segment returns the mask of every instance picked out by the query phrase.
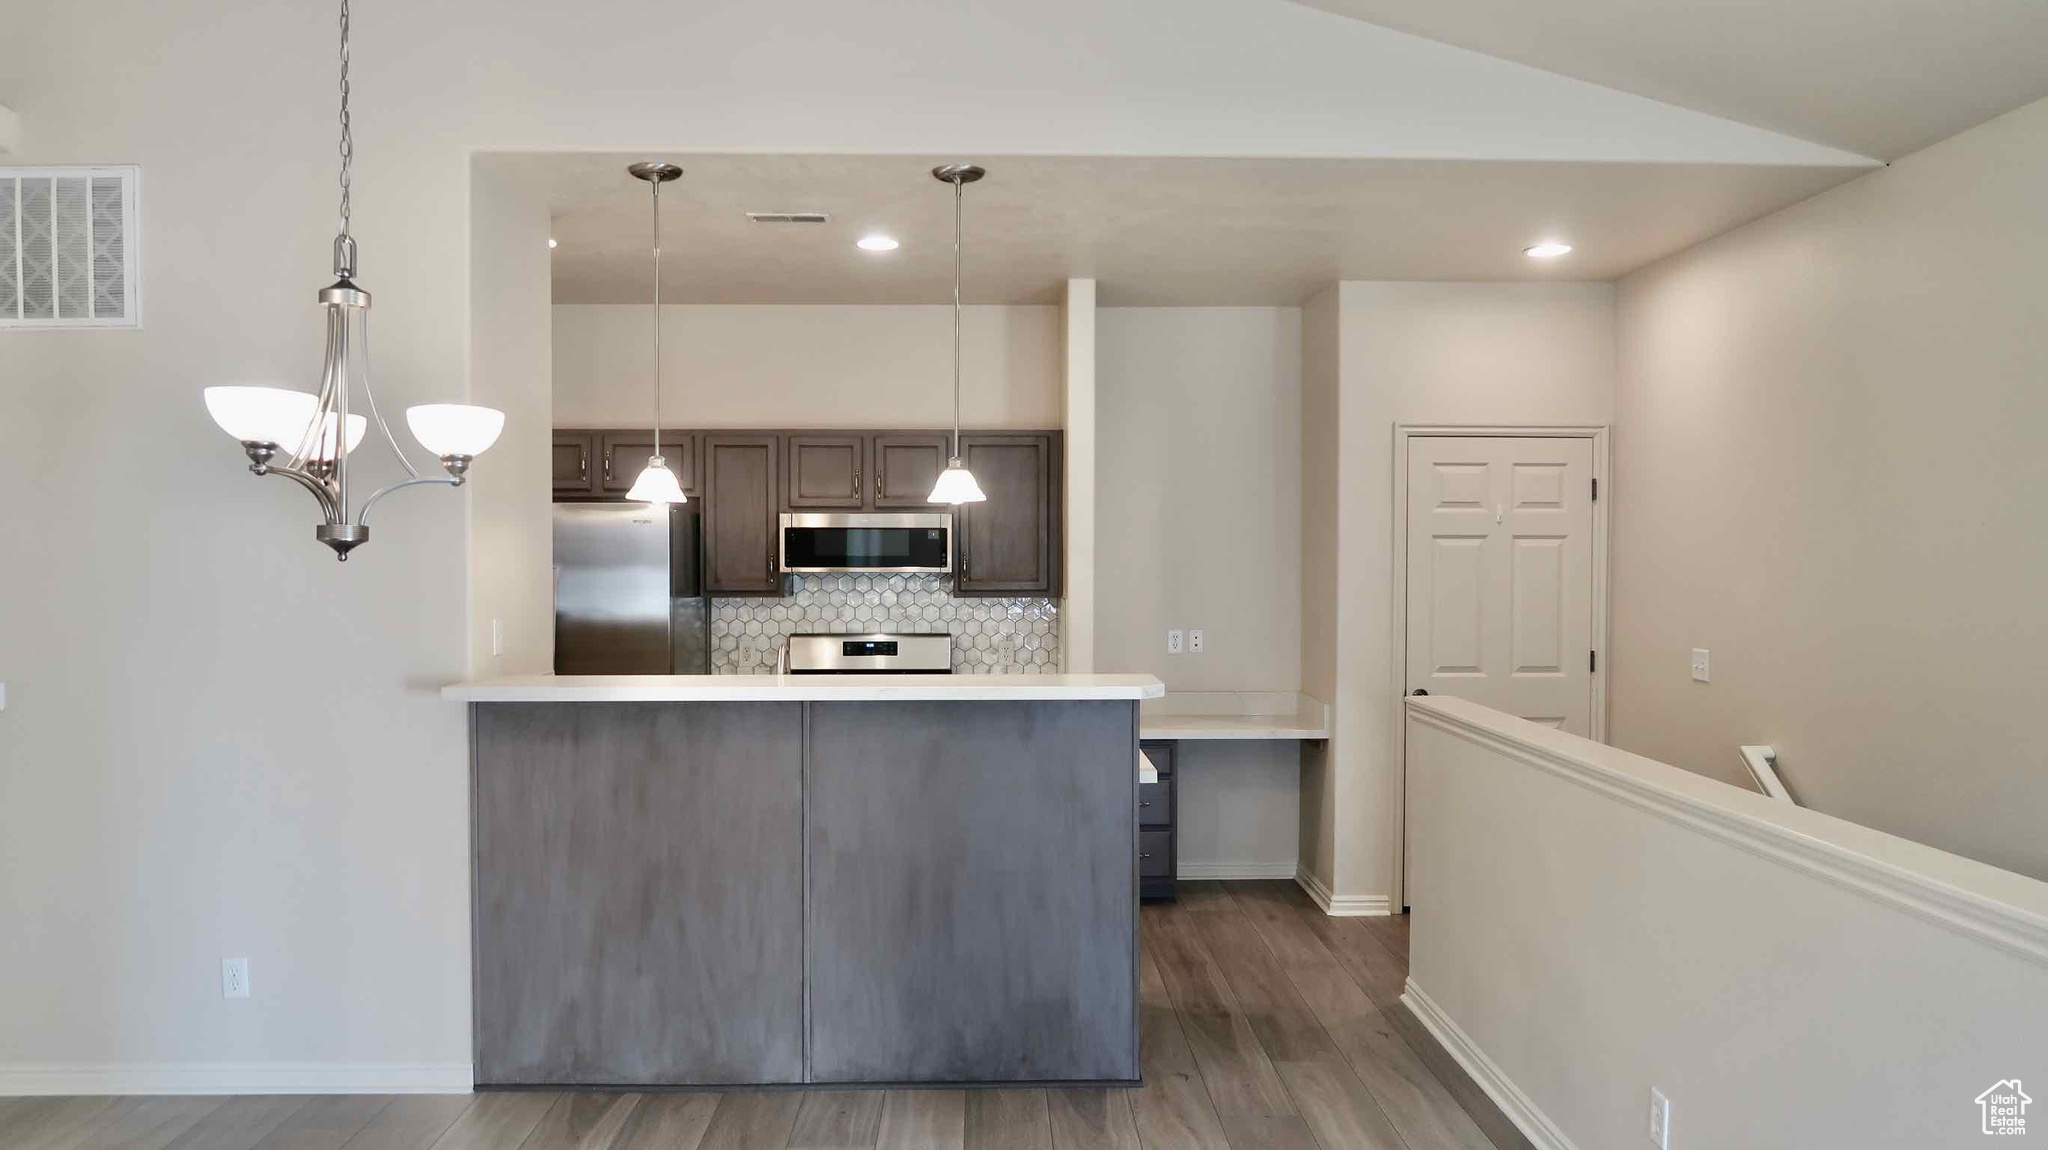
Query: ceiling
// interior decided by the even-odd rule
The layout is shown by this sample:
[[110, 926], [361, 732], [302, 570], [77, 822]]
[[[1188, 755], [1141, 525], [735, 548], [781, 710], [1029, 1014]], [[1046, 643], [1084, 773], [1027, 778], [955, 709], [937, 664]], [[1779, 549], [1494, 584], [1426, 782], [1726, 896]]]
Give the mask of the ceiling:
[[1596, 0], [1429, 0], [1296, 0], [1306, 5], [1568, 76], [1881, 159], [1897, 158], [2048, 94], [2048, 4], [2040, 0]]
[[[978, 157], [990, 176], [966, 190], [965, 298], [972, 303], [1051, 303], [1069, 277], [1094, 277], [1105, 305], [1292, 305], [1334, 280], [1608, 280], [1859, 174], [1839, 167], [1410, 160], [1307, 160], [1079, 157]], [[680, 303], [941, 303], [951, 299], [951, 193], [928, 169], [958, 157], [681, 155], [685, 176], [663, 190], [664, 300]], [[478, 157], [478, 179], [511, 181], [547, 204], [558, 246], [551, 258], [556, 303], [641, 303], [651, 299], [648, 187], [623, 172], [636, 155], [504, 153]], [[824, 225], [752, 224], [745, 211], [829, 212]], [[1529, 244], [1555, 236], [1577, 247], [1560, 261], [1533, 261], [1521, 253]], [[853, 241], [870, 232], [890, 233], [902, 247], [881, 256], [857, 250]]]

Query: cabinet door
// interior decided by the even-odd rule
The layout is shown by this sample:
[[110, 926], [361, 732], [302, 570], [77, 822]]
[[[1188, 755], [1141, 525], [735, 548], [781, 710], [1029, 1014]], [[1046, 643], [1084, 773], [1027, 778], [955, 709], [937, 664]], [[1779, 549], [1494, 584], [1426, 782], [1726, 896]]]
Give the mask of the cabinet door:
[[786, 492], [788, 509], [860, 509], [864, 507], [867, 437], [859, 435], [793, 433], [787, 437], [787, 479]]
[[1057, 595], [1060, 501], [1057, 436], [1049, 434], [975, 434], [962, 436], [962, 457], [987, 498], [983, 502], [963, 505], [959, 510], [961, 566], [954, 588], [958, 595]]
[[703, 443], [706, 460], [703, 528], [707, 594], [777, 595], [781, 593], [777, 531], [781, 437], [773, 434], [713, 434], [704, 435]]
[[556, 432], [553, 437], [552, 458], [552, 480], [554, 493], [567, 495], [590, 494], [595, 491], [595, 434], [588, 432]]
[[[654, 453], [654, 437], [650, 430], [604, 432], [600, 437], [602, 452], [602, 471], [599, 490], [606, 493], [623, 493], [629, 490]], [[695, 497], [700, 493], [697, 470], [695, 437], [688, 432], [663, 429], [661, 435], [661, 452], [669, 468], [675, 475], [685, 495]]]
[[948, 459], [950, 440], [946, 433], [885, 433], [872, 436], [871, 465], [873, 470], [871, 506], [877, 509], [934, 510], [927, 497]]
[[475, 1078], [478, 1084], [740, 1084], [802, 1081], [804, 1069], [803, 718], [799, 703], [752, 702], [609, 706], [494, 704], [473, 708]]

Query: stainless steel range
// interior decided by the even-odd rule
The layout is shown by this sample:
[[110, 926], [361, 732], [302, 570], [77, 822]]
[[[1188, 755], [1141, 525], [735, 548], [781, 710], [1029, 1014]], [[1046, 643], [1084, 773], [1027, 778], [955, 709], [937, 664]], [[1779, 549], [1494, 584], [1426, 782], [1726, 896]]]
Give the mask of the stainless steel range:
[[952, 642], [950, 634], [811, 634], [791, 634], [784, 653], [789, 674], [869, 673], [950, 674]]

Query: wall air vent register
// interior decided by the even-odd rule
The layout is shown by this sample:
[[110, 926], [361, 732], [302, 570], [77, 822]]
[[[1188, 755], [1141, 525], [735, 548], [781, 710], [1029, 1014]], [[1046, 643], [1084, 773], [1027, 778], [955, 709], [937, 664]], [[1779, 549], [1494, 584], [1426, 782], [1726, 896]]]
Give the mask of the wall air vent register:
[[0, 328], [43, 327], [136, 327], [140, 320], [139, 168], [129, 167], [0, 168]]

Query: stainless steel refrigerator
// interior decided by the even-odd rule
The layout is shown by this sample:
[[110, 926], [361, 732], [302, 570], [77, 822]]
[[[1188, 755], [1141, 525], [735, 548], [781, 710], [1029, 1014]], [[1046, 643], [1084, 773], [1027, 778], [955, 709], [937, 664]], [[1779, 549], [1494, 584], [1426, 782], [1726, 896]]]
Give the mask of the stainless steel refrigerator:
[[659, 506], [640, 503], [557, 503], [553, 505], [555, 668], [557, 674], [710, 674], [709, 601], [702, 594], [700, 530], [696, 504]]

